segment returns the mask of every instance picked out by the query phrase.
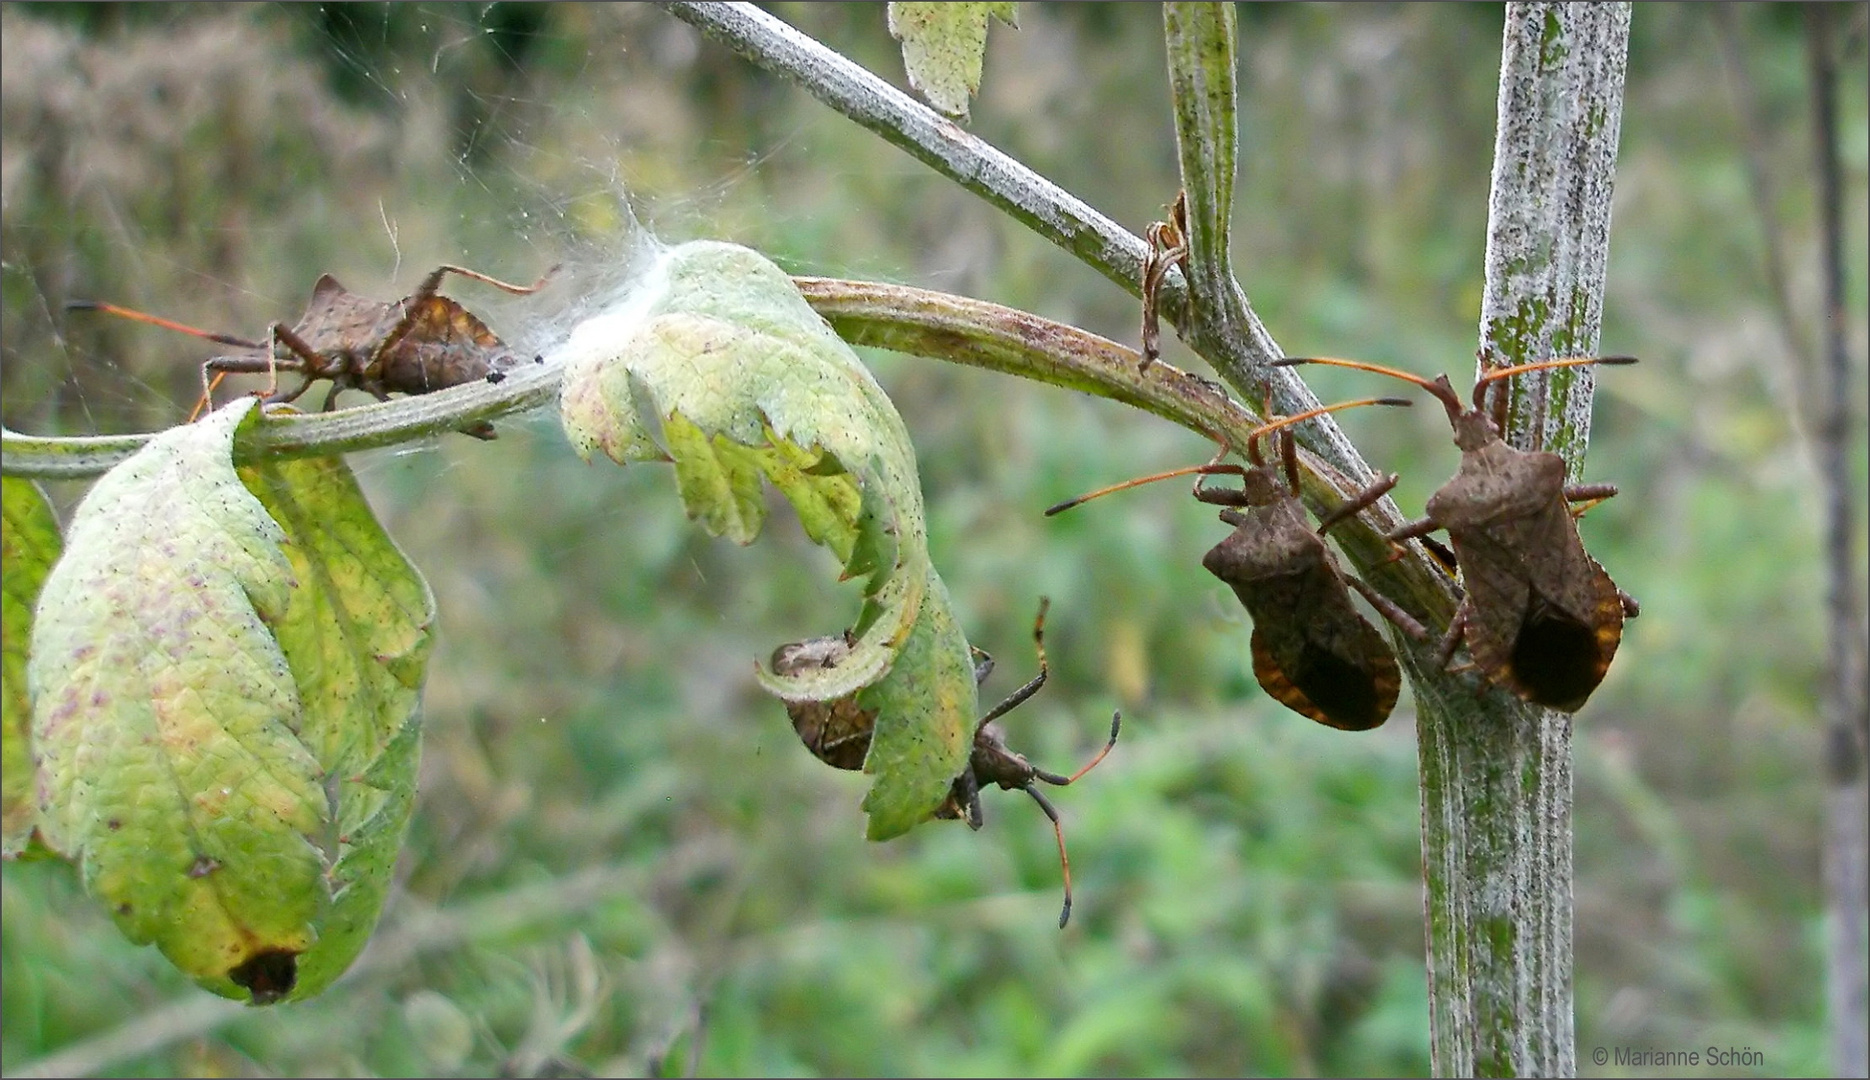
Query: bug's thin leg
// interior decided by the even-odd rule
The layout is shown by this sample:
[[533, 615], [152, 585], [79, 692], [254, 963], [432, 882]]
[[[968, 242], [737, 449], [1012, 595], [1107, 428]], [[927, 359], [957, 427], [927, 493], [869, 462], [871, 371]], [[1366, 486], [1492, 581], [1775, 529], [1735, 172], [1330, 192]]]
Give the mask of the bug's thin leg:
[[1067, 925], [1072, 909], [1073, 895], [1068, 855], [1063, 835], [1061, 818], [1055, 807], [1034, 784], [1029, 782], [1023, 789], [1035, 800], [1053, 825], [1060, 856], [1064, 896], [1059, 923], [1060, 930]]
[[1385, 534], [1385, 538], [1393, 543], [1399, 543], [1404, 540], [1425, 536], [1439, 529], [1439, 525], [1433, 518], [1425, 517], [1406, 524]]
[[1392, 601], [1378, 593], [1361, 579], [1346, 575], [1345, 580], [1354, 588], [1376, 609], [1405, 633], [1419, 641], [1426, 641], [1429, 635], [1421, 623]]
[[1583, 484], [1568, 484], [1563, 490], [1566, 501], [1587, 501], [1594, 504], [1615, 496], [1619, 490], [1615, 483], [1605, 483]]
[[212, 395], [226, 374], [211, 367], [212, 360], [201, 365], [202, 393], [186, 421], [192, 423], [205, 413], [212, 411]]
[[547, 269], [536, 282], [528, 286], [515, 285], [469, 269], [453, 265], [442, 265], [425, 278], [415, 295], [424, 297], [437, 292], [444, 276], [450, 273], [489, 285], [515, 295], [527, 295], [537, 292], [545, 286], [560, 267], [555, 265]]
[[[1244, 478], [1247, 470], [1240, 466], [1224, 466], [1221, 461], [1227, 456], [1228, 448], [1224, 443], [1218, 448], [1215, 456], [1202, 468], [1207, 471], [1198, 472], [1191, 493], [1197, 500], [1211, 505], [1238, 506], [1247, 505], [1244, 487], [1240, 489], [1205, 487], [1205, 481], [1209, 475], [1238, 475]], [[1256, 453], [1256, 444], [1250, 441], [1248, 449], [1251, 460]]]
[[[269, 337], [282, 344], [297, 357], [297, 365], [283, 364], [275, 349], [269, 348], [267, 354], [271, 385], [262, 399], [268, 404], [287, 403], [295, 400], [318, 379], [326, 376], [322, 374], [323, 356], [283, 323], [275, 322], [269, 329]], [[301, 370], [305, 376], [304, 382], [289, 394], [279, 395], [277, 372], [283, 367], [288, 370]]]
[[1103, 748], [1088, 762], [1076, 772], [1068, 777], [1034, 767], [1033, 772], [1036, 779], [1055, 786], [1067, 786], [1074, 783], [1102, 761], [1114, 747], [1119, 737], [1121, 720], [1120, 711], [1114, 712], [1109, 738]]
[[267, 372], [269, 381], [267, 389], [259, 395], [263, 402], [272, 399], [278, 392], [278, 379], [277, 348], [279, 333], [283, 328], [282, 324], [276, 322], [269, 326], [265, 353], [267, 364]]
[[1377, 502], [1399, 482], [1399, 474], [1392, 474], [1379, 479], [1332, 510], [1322, 518], [1316, 531], [1321, 536], [1332, 526], [1353, 516]]
[[1464, 634], [1468, 608], [1466, 599], [1458, 608], [1440, 645], [1438, 652], [1438, 667], [1446, 671]]
[[1289, 429], [1280, 431], [1281, 453], [1284, 474], [1287, 480], [1288, 490], [1295, 495], [1299, 493], [1300, 487], [1296, 442]]
[[979, 780], [971, 764], [954, 780], [954, 785], [959, 788], [961, 797], [958, 801], [965, 807], [965, 820], [971, 830], [978, 831], [984, 826], [984, 816], [982, 804], [979, 794]]
[[1571, 515], [1577, 518], [1618, 493], [1618, 486], [1612, 483], [1601, 483], [1597, 484], [1579, 484], [1567, 485], [1562, 492], [1567, 502], [1579, 502], [1584, 505], [1569, 508]]
[[[201, 365], [204, 394], [189, 417], [191, 422], [212, 406], [211, 395], [227, 374], [263, 374], [271, 372], [278, 366], [291, 370], [302, 370], [302, 366], [295, 361], [290, 364], [279, 364], [262, 356], [230, 356], [212, 357]], [[264, 343], [258, 347], [264, 349]], [[298, 392], [304, 392], [302, 386]]]
[[984, 715], [977, 724], [977, 731], [1033, 696], [1045, 683], [1050, 673], [1043, 642], [1043, 626], [1046, 613], [1049, 607], [1049, 597], [1041, 597], [1040, 603], [1034, 626], [1034, 640], [1039, 663], [1039, 672], [1034, 678], [1019, 688]]

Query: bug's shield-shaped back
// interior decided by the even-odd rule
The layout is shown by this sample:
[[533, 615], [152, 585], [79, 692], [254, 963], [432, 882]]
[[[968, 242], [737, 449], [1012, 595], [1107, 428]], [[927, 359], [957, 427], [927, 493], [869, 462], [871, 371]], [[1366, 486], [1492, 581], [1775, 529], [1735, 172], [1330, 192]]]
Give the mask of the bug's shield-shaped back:
[[1401, 685], [1400, 670], [1384, 638], [1358, 612], [1321, 539], [1309, 528], [1295, 499], [1241, 513], [1226, 511], [1222, 519], [1238, 527], [1204, 556], [1203, 566], [1231, 587], [1254, 620], [1251, 649], [1254, 674], [1267, 693], [1286, 706], [1319, 723], [1342, 730], [1366, 730], [1383, 724], [1395, 704]]
[[363, 354], [389, 334], [402, 318], [398, 304], [372, 300], [349, 291], [332, 275], [327, 273], [320, 276], [315, 284], [304, 314], [292, 328], [295, 335], [319, 352], [335, 355]]
[[508, 347], [482, 321], [453, 299], [437, 294], [420, 299], [411, 306], [411, 327], [384, 357], [382, 380], [392, 389], [408, 393], [420, 393], [475, 382], [516, 362]]
[[1580, 546], [1577, 552], [1578, 576], [1563, 589], [1544, 591], [1538, 581], [1487, 571], [1484, 565], [1463, 575], [1469, 594], [1461, 615], [1467, 622], [1465, 639], [1476, 664], [1490, 677], [1531, 702], [1571, 713], [1581, 708], [1603, 679], [1619, 646], [1625, 614], [1614, 581]]
[[[834, 699], [786, 701], [786, 709], [797, 734], [813, 755], [834, 768], [852, 771], [861, 770], [870, 747], [877, 717], [877, 710], [861, 708], [855, 693]], [[833, 669], [851, 653], [852, 641], [849, 636], [831, 636], [782, 645], [776, 649], [771, 659], [772, 670], [782, 675], [795, 675], [808, 669]]]
[[[1250, 642], [1254, 675], [1269, 695], [1284, 705], [1321, 724], [1341, 730], [1366, 731], [1384, 723], [1397, 701], [1401, 683], [1400, 671], [1376, 631], [1358, 618], [1356, 624], [1374, 640], [1361, 644], [1356, 663], [1320, 643], [1281, 635], [1267, 635], [1256, 629]], [[1343, 629], [1355, 634], [1356, 628], [1345, 623]]]
[[1489, 678], [1531, 702], [1571, 713], [1581, 707], [1604, 678], [1620, 642], [1625, 612], [1614, 581], [1586, 551], [1563, 496], [1563, 461], [1553, 454], [1525, 452], [1497, 443], [1468, 453], [1457, 476], [1428, 502], [1429, 514], [1448, 526], [1468, 594], [1460, 611], [1466, 644], [1476, 664]]

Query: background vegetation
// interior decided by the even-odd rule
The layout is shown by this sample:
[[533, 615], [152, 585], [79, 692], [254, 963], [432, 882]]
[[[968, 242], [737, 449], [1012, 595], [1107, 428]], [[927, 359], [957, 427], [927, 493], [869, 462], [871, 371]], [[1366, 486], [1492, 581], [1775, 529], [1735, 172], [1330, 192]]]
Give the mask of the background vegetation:
[[[774, 644], [843, 627], [857, 603], [783, 510], [752, 549], [709, 541], [682, 519], [666, 470], [581, 465], [546, 416], [506, 423], [493, 446], [458, 438], [354, 459], [378, 512], [436, 589], [443, 631], [429, 679], [423, 787], [396, 894], [361, 966], [320, 1001], [266, 1012], [214, 1000], [119, 935], [58, 864], [5, 866], [0, 1054], [9, 1075], [31, 1064], [132, 1074], [1021, 1073], [1424, 1073], [1427, 1067], [1415, 758], [1408, 707], [1367, 736], [1326, 731], [1268, 701], [1247, 670], [1245, 614], [1197, 561], [1222, 528], [1179, 490], [1141, 490], [1049, 521], [1041, 508], [1101, 483], [1206, 457], [1200, 439], [1109, 403], [924, 360], [869, 354], [918, 443], [935, 555], [972, 639], [1000, 659], [989, 701], [1029, 675], [1031, 610], [1047, 593], [1053, 683], [1009, 720], [1015, 744], [1051, 768], [1076, 767], [1121, 705], [1125, 740], [1080, 786], [1061, 793], [1079, 897], [1070, 930], [1054, 930], [1059, 871], [1046, 823], [1019, 795], [991, 799], [985, 831], [935, 824], [885, 846], [861, 841], [861, 780], [814, 761], [749, 675]], [[802, 273], [885, 278], [993, 299], [1133, 342], [1136, 301], [918, 164], [653, 8], [636, 5], [12, 5], [0, 9], [0, 240], [5, 424], [41, 434], [151, 429], [184, 417], [203, 350], [185, 337], [62, 311], [68, 298], [103, 298], [239, 334], [297, 314], [320, 271], [387, 299], [443, 261], [522, 281], [561, 260], [566, 274], [533, 299], [452, 290], [511, 340], [541, 347], [616, 294], [642, 237], [735, 239]], [[1577, 729], [1577, 1017], [1582, 1070], [1596, 1047], [1755, 1049], [1769, 1075], [1825, 1071], [1819, 875], [1822, 619], [1817, 502], [1798, 409], [1805, 382], [1764, 279], [1765, 236], [1787, 245], [1801, 334], [1817, 324], [1807, 94], [1797, 12], [1749, 5], [1726, 32], [1710, 6], [1640, 5], [1633, 30], [1603, 347], [1645, 360], [1601, 378], [1589, 475], [1624, 489], [1585, 520], [1586, 542], [1645, 610]], [[1351, 355], [1466, 378], [1474, 345], [1499, 43], [1497, 6], [1243, 6], [1243, 131], [1236, 264], [1257, 311], [1288, 353]], [[1175, 193], [1159, 16], [1152, 5], [1026, 5], [1017, 31], [994, 28], [972, 129], [1139, 232]], [[1403, 474], [1398, 503], [1418, 507], [1456, 461], [1439, 409], [1345, 418], [1370, 461]], [[1864, 339], [1867, 116], [1861, 8], [1843, 90], [1852, 340]], [[902, 71], [879, 5], [783, 5], [782, 17], [897, 81]], [[1307, 373], [1326, 400], [1370, 392], [1351, 372]], [[1748, 153], [1774, 181], [1769, 221], [1754, 206]], [[1735, 93], [1768, 122], [1750, 151]], [[1751, 85], [1721, 61], [1731, 31]]]

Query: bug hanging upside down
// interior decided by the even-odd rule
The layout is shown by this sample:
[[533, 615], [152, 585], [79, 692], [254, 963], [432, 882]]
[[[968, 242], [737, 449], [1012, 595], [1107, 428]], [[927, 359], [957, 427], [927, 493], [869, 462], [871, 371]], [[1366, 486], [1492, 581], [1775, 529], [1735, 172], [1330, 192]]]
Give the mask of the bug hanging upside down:
[[[1042, 597], [1032, 632], [1039, 663], [1039, 673], [982, 716], [976, 724], [968, 764], [952, 781], [949, 795], [929, 816], [942, 820], [963, 820], [976, 831], [985, 823], [979, 792], [988, 785], [1027, 792], [1054, 826], [1065, 892], [1058, 927], [1066, 927], [1074, 904], [1070, 868], [1059, 812], [1039, 788], [1039, 783], [1062, 787], [1071, 785], [1100, 763], [1115, 745], [1120, 732], [1121, 713], [1113, 714], [1109, 737], [1103, 748], [1073, 775], [1065, 776], [1036, 766], [1008, 746], [997, 720], [1035, 695], [1050, 677], [1042, 633], [1049, 601]], [[835, 768], [852, 771], [863, 770], [872, 742], [878, 712], [861, 707], [855, 694], [832, 701], [788, 701], [786, 707], [797, 735], [814, 756]], [[772, 655], [773, 670], [789, 676], [814, 668], [834, 668], [848, 656], [856, 639], [847, 634], [781, 645]], [[974, 652], [976, 684], [983, 682], [993, 670], [993, 659], [977, 648]]]
[[[319, 380], [331, 382], [322, 410], [331, 411], [340, 392], [355, 388], [387, 401], [391, 393], [421, 394], [478, 381], [498, 382], [521, 360], [481, 319], [438, 290], [445, 275], [456, 274], [517, 295], [530, 295], [543, 287], [557, 269], [556, 265], [530, 286], [514, 285], [463, 267], [442, 265], [426, 276], [413, 294], [399, 301], [379, 302], [351, 293], [330, 273], [319, 277], [305, 312], [294, 326], [275, 321], [260, 341], [202, 330], [156, 316], [103, 302], [73, 301], [67, 309], [98, 311], [167, 328], [244, 351], [210, 358], [202, 364], [203, 392], [194, 416], [208, 409], [218, 379], [228, 373], [268, 374], [270, 384], [261, 396], [267, 404], [294, 402]], [[280, 391], [279, 372], [299, 373], [302, 382], [288, 392]], [[480, 438], [493, 438], [492, 425], [482, 422], [462, 431]]]

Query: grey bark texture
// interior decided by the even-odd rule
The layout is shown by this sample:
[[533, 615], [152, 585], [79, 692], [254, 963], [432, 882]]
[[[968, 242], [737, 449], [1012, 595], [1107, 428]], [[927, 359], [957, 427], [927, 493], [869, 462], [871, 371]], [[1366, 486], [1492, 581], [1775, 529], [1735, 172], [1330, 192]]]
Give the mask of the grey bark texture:
[[1825, 508], [1828, 642], [1824, 712], [1827, 724], [1827, 834], [1824, 839], [1827, 924], [1830, 941], [1827, 991], [1833, 1067], [1839, 1076], [1870, 1075], [1870, 858], [1870, 770], [1866, 765], [1866, 750], [1870, 745], [1870, 707], [1865, 688], [1865, 629], [1854, 533], [1861, 519], [1849, 463], [1852, 403], [1861, 399], [1853, 384], [1848, 344], [1843, 251], [1842, 171], [1839, 159], [1833, 12], [1822, 4], [1805, 9], [1813, 111], [1813, 126], [1823, 282], [1823, 357], [1819, 367], [1821, 413], [1813, 427]]
[[[1481, 711], [1435, 691], [1445, 684], [1418, 669], [1418, 719], [1431, 995], [1431, 1052], [1436, 1075], [1568, 1075], [1576, 1072], [1572, 992], [1572, 770], [1570, 717], [1490, 695]], [[1628, 4], [1513, 3], [1506, 9], [1479, 358], [1483, 368], [1596, 351], [1601, 316], [1610, 209], [1630, 17]], [[1507, 440], [1522, 449], [1541, 447], [1564, 455], [1573, 478], [1581, 471], [1593, 384], [1591, 368], [1581, 366], [1513, 380]]]

